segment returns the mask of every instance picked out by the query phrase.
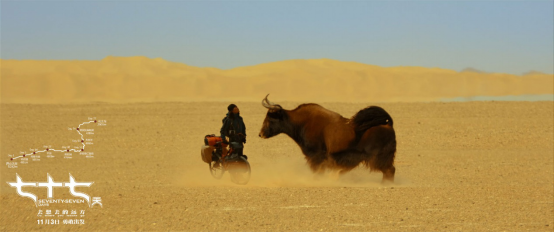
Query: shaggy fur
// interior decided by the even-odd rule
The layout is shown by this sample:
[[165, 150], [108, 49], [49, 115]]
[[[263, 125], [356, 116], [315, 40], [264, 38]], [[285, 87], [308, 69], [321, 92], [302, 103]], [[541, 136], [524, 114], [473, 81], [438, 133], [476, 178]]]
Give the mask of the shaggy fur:
[[321, 173], [328, 169], [339, 169], [341, 174], [350, 171], [361, 163], [372, 171], [382, 171], [384, 180], [393, 181], [395, 172], [394, 161], [396, 149], [395, 133], [393, 127], [393, 121], [390, 115], [383, 109], [377, 106], [371, 106], [361, 110], [349, 120], [337, 113], [315, 104], [304, 104], [291, 111], [280, 108], [276, 110], [268, 110], [267, 114], [260, 132], [260, 137], [269, 138], [284, 132], [300, 146], [311, 169], [317, 173]]

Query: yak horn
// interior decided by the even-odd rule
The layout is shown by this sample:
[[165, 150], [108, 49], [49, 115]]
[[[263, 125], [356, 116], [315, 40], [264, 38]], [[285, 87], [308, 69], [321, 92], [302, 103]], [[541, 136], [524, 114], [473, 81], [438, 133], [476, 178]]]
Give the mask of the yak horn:
[[269, 95], [268, 93], [265, 98], [262, 101], [262, 105], [266, 108], [270, 110], [280, 110], [281, 108], [281, 106], [275, 104], [269, 101], [267, 98]]

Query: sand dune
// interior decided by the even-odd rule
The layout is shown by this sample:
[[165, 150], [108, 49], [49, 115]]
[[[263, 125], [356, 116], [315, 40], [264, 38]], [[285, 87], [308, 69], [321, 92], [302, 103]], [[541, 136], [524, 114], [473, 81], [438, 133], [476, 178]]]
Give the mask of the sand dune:
[[224, 70], [213, 68], [203, 68], [167, 61], [160, 58], [151, 59], [146, 57], [108, 57], [98, 61], [18, 60], [1, 60], [1, 98], [3, 103], [52, 103], [85, 102], [200, 101], [218, 101], [223, 100], [246, 101], [258, 101], [268, 93], [272, 93], [274, 99], [282, 101], [353, 102], [398, 102], [431, 101], [446, 98], [480, 96], [494, 96], [536, 94], [554, 94], [554, 75], [534, 72], [521, 76], [497, 73], [461, 72], [437, 68], [409, 67], [382, 67], [354, 62], [345, 62], [327, 59], [299, 60], [289, 60]]

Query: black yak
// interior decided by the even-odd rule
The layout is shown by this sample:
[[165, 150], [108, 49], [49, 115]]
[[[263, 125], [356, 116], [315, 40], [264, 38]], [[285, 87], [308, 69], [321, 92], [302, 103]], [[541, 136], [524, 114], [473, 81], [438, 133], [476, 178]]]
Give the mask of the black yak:
[[268, 109], [268, 111], [259, 134], [260, 138], [270, 138], [282, 133], [286, 134], [299, 145], [312, 171], [322, 174], [326, 169], [339, 170], [340, 174], [350, 171], [361, 163], [373, 171], [381, 171], [383, 175], [383, 181], [394, 181], [395, 168], [394, 163], [396, 148], [396, 141], [392, 118], [385, 110], [377, 106], [371, 106], [361, 110], [350, 119], [344, 117], [317, 104], [303, 104], [292, 110], [285, 110], [280, 105], [269, 102], [266, 95], [261, 104]]

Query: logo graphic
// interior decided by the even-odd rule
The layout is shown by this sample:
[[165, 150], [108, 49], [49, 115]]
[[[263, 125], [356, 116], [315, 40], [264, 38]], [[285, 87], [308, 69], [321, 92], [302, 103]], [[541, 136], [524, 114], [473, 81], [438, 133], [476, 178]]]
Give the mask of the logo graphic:
[[[48, 158], [61, 157], [65, 159], [72, 159], [76, 155], [87, 158], [94, 158], [94, 152], [89, 151], [88, 146], [93, 145], [93, 138], [88, 138], [88, 136], [95, 134], [95, 129], [91, 128], [81, 128], [86, 125], [107, 126], [107, 120], [97, 120], [96, 117], [89, 117], [89, 121], [84, 122], [75, 127], [69, 127], [68, 131], [76, 131], [80, 137], [80, 139], [76, 139], [70, 140], [79, 145], [69, 146], [62, 146], [61, 149], [56, 149], [52, 148], [52, 145], [44, 145], [42, 150], [36, 149], [30, 149], [30, 151], [23, 151], [19, 152], [19, 157], [15, 154], [8, 154], [10, 161], [6, 162], [7, 168], [18, 168], [18, 165], [24, 165], [41, 160], [41, 158]], [[58, 156], [54, 153], [64, 153]], [[86, 134], [87, 138], [84, 138]], [[84, 150], [86, 146], [87, 150]]]
[[[61, 187], [64, 185], [60, 182], [58, 183], [54, 182], [49, 174], [47, 174], [48, 183], [38, 183], [38, 186], [41, 187], [47, 187], [48, 189], [48, 198], [53, 198], [53, 187]], [[16, 174], [18, 178], [19, 180], [19, 176]], [[20, 189], [20, 187], [18, 190], [19, 193]]]
[[16, 183], [10, 183], [8, 182], [9, 185], [16, 188], [19, 195], [23, 197], [27, 197], [33, 199], [36, 205], [37, 198], [35, 194], [23, 192], [21, 188], [25, 186], [36, 187], [36, 183], [23, 183], [19, 175], [16, 172]]
[[91, 207], [96, 204], [99, 204], [103, 209], [103, 206], [101, 202], [101, 198], [99, 197], [93, 197], [93, 202], [91, 206]]
[[[16, 188], [19, 195], [23, 197], [31, 198], [34, 202], [36, 207], [39, 200], [36, 195], [22, 190], [23, 187], [43, 187], [47, 188], [47, 198], [52, 199], [54, 196], [54, 187], [65, 187], [69, 188], [70, 194], [75, 197], [81, 198], [87, 201], [89, 208], [98, 203], [102, 208], [101, 197], [93, 197], [93, 202], [91, 205], [91, 198], [88, 194], [76, 191], [74, 187], [89, 187], [95, 182], [76, 182], [74, 177], [69, 173], [69, 182], [61, 183], [63, 182], [55, 182], [51, 176], [47, 174], [47, 182], [41, 182], [37, 183], [33, 182], [23, 182], [20, 176], [16, 172], [16, 182], [7, 182], [10, 186]], [[63, 204], [63, 202], [67, 202], [70, 200], [61, 200]], [[55, 200], [50, 200], [52, 202], [58, 202]]]

